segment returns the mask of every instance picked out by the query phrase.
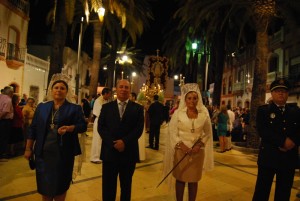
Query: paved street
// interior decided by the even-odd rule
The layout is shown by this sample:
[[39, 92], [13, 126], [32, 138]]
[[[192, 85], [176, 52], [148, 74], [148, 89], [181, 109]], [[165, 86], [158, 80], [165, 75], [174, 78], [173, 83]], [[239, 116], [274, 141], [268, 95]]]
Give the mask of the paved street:
[[[256, 154], [250, 153], [234, 149], [225, 153], [217, 153], [215, 150], [215, 167], [214, 171], [205, 174], [199, 184], [197, 200], [218, 201], [250, 201], [253, 193], [256, 177], [257, 170], [256, 161]], [[171, 201], [175, 200], [173, 192], [169, 191], [167, 186], [164, 182], [159, 188], [155, 188], [163, 176], [161, 172], [164, 149], [164, 132], [162, 132], [161, 143], [161, 149], [158, 151], [146, 149], [146, 160], [138, 164], [133, 179], [132, 201]], [[28, 165], [21, 155], [12, 159], [5, 163], [0, 163], [0, 200], [23, 201], [36, 201], [41, 200], [40, 196], [36, 192], [35, 173], [29, 169]], [[85, 162], [83, 162], [81, 174], [76, 177], [67, 194], [67, 201], [101, 201], [101, 172], [102, 164], [94, 164], [89, 162], [89, 155], [92, 136], [92, 132], [88, 132], [88, 136], [85, 143], [86, 153], [85, 158]], [[300, 185], [299, 171], [297, 174], [292, 192], [291, 200], [298, 200], [295, 194], [299, 191], [295, 188]], [[273, 184], [272, 195], [274, 191], [274, 186]], [[273, 196], [269, 199], [273, 201]]]

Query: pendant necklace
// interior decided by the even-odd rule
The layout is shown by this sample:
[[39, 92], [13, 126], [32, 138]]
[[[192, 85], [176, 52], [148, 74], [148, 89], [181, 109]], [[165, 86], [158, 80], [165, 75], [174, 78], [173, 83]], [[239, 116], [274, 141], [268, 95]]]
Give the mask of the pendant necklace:
[[194, 127], [194, 123], [195, 119], [191, 119], [192, 123], [191, 133], [194, 133], [195, 131]]
[[52, 112], [51, 121], [50, 128], [53, 130], [55, 126], [54, 121], [54, 119], [56, 115], [59, 110], [59, 108], [53, 113], [54, 108], [53, 107]]

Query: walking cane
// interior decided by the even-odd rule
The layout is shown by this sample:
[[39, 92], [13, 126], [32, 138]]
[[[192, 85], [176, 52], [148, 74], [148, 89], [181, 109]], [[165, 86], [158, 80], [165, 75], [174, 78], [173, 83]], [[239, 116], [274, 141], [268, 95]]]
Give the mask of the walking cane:
[[[184, 156], [178, 161], [168, 173], [161, 181], [157, 186], [156, 188], [158, 188], [163, 181], [166, 180], [166, 179], [174, 170], [184, 159], [188, 154], [188, 152], [186, 152]], [[193, 149], [196, 144], [202, 139], [200, 138], [198, 138], [196, 142], [193, 144], [192, 149]]]

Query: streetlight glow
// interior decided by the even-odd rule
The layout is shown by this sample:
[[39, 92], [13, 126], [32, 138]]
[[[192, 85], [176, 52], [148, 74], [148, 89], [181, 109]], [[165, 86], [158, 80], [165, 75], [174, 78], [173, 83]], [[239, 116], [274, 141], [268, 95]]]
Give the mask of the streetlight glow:
[[124, 62], [128, 61], [128, 56], [127, 55], [123, 55], [122, 58], [123, 63]]
[[178, 75], [174, 75], [174, 79], [177, 80], [178, 80], [179, 76], [178, 78]]
[[104, 17], [105, 13], [105, 9], [101, 6], [102, 7], [98, 8], [97, 12], [99, 20], [101, 21], [99, 22], [103, 22]]
[[195, 42], [193, 43], [192, 44], [192, 49], [195, 50], [197, 49], [197, 43]]

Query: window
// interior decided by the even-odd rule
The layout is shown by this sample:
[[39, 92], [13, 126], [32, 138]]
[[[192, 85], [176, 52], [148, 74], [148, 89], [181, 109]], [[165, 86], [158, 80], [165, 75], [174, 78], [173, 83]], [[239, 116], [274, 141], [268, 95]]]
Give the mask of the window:
[[278, 70], [278, 68], [279, 58], [277, 54], [273, 54], [269, 60], [269, 72], [277, 72]]

